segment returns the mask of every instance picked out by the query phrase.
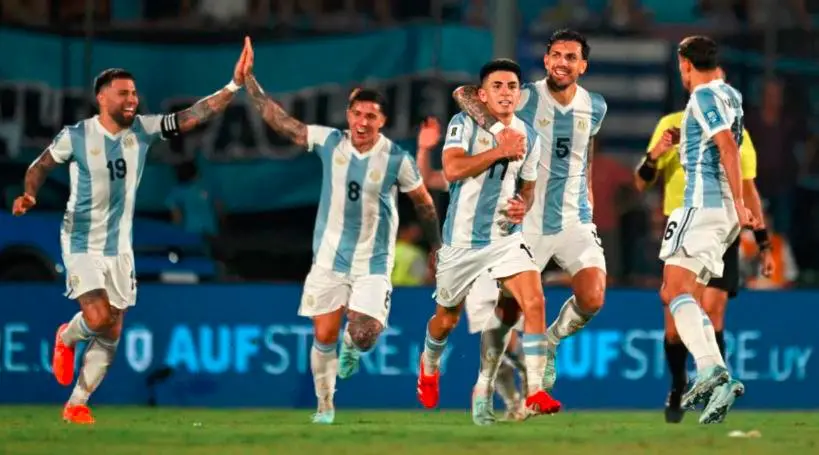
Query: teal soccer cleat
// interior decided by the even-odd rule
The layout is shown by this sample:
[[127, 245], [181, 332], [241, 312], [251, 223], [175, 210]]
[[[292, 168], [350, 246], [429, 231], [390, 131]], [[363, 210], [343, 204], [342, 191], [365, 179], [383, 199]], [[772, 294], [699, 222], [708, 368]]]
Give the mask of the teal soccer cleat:
[[687, 392], [683, 394], [681, 402], [681, 408], [687, 410], [693, 410], [697, 404], [705, 400], [718, 387], [726, 383], [730, 380], [730, 376], [726, 368], [721, 366], [716, 365], [699, 371], [692, 387]]
[[699, 419], [700, 424], [722, 423], [733, 405], [737, 397], [742, 396], [745, 391], [744, 384], [737, 380], [731, 379], [730, 381], [716, 388], [713, 392], [709, 401]]
[[319, 424], [332, 424], [334, 420], [334, 409], [323, 411], [313, 414], [312, 419], [312, 423]]
[[354, 346], [350, 346], [346, 343], [342, 341], [339, 356], [339, 367], [338, 376], [342, 379], [346, 379], [352, 376], [358, 372], [360, 365], [360, 360], [361, 352]]
[[475, 425], [484, 426], [491, 425], [496, 422], [493, 406], [493, 392], [491, 389], [486, 391], [483, 393], [478, 393], [477, 388], [473, 390], [472, 403], [472, 420]]

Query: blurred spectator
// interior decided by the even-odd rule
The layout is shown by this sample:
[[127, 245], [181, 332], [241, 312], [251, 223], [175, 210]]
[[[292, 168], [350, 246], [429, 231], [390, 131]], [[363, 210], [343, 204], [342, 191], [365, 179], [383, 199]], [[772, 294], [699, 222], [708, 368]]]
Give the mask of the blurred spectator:
[[208, 184], [201, 176], [194, 161], [189, 161], [178, 166], [177, 173], [178, 184], [173, 188], [168, 196], [166, 204], [171, 211], [173, 223], [182, 225], [186, 231], [203, 236], [210, 241], [214, 241], [219, 232], [219, 227], [222, 214], [222, 208], [213, 185]]
[[399, 228], [395, 248], [395, 260], [391, 278], [393, 285], [398, 286], [419, 286], [428, 283], [428, 268], [427, 253], [418, 245], [421, 241], [423, 237], [423, 232], [419, 224], [415, 222], [408, 222], [400, 225]]
[[196, 20], [200, 20], [209, 25], [213, 25], [225, 28], [234, 28], [240, 25], [255, 22], [264, 24], [269, 20], [270, 12], [270, 0], [256, 0], [252, 6], [250, 0], [196, 0], [192, 4], [192, 0], [182, 0], [182, 13]]
[[11, 22], [30, 25], [46, 25], [49, 21], [49, 0], [0, 0], [0, 18]]
[[619, 215], [616, 197], [620, 188], [624, 186], [631, 186], [633, 178], [632, 171], [608, 154], [597, 151], [593, 156], [592, 167], [592, 189], [594, 200], [593, 217], [606, 254], [607, 274], [613, 281], [622, 279], [622, 250], [619, 238]]
[[783, 85], [779, 80], [771, 79], [764, 83], [761, 105], [748, 109], [745, 126], [753, 137], [758, 154], [758, 174], [756, 180], [761, 196], [770, 202], [770, 212], [779, 231], [790, 237], [793, 192], [798, 172], [795, 148], [799, 139], [804, 137], [805, 119], [795, 116], [783, 115]]
[[642, 32], [648, 24], [649, 20], [649, 14], [643, 9], [638, 0], [610, 0], [604, 14], [604, 22], [607, 27], [613, 31], [623, 33]]
[[768, 216], [766, 221], [771, 243], [771, 252], [774, 262], [774, 269], [771, 278], [766, 278], [760, 274], [759, 253], [758, 247], [752, 231], [746, 230], [741, 234], [740, 253], [740, 267], [746, 279], [745, 286], [752, 289], [780, 289], [790, 287], [796, 282], [799, 273], [788, 239], [776, 231], [776, 226], [772, 224], [772, 220]]

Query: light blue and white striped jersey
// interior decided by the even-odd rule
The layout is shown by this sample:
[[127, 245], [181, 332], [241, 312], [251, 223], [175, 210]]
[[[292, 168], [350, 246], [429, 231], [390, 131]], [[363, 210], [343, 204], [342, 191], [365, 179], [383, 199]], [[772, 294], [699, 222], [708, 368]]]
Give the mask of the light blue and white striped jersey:
[[[449, 183], [450, 200], [444, 225], [442, 240], [445, 245], [460, 248], [482, 248], [494, 241], [521, 230], [521, 225], [510, 225], [501, 211], [505, 208], [508, 202], [516, 193], [518, 180], [535, 181], [537, 177], [537, 165], [541, 151], [541, 143], [536, 132], [519, 118], [515, 116], [510, 126], [526, 136], [526, 154], [523, 160], [516, 161], [500, 160], [479, 175]], [[480, 127], [466, 114], [462, 112], [452, 118], [447, 129], [444, 148], [444, 153], [451, 148], [462, 148], [471, 156], [486, 152], [497, 146], [494, 136], [486, 130]]]
[[48, 148], [53, 159], [59, 163], [69, 162], [70, 194], [61, 228], [61, 241], [63, 254], [93, 253], [108, 256], [132, 253], [132, 229], [136, 195], [149, 147], [161, 138], [161, 123], [169, 116], [155, 115], [137, 115], [131, 127], [113, 135], [105, 130], [96, 116], [63, 128]]
[[355, 276], [371, 275], [391, 275], [393, 269], [396, 235], [399, 222], [397, 208], [397, 189], [403, 192], [410, 192], [420, 187], [423, 183], [414, 158], [382, 134], [371, 151], [361, 154], [351, 143], [348, 132], [317, 125], [308, 125], [308, 150], [316, 153], [322, 161], [323, 173], [320, 201], [315, 225], [313, 244], [314, 264], [326, 269]]
[[588, 153], [592, 138], [600, 129], [608, 108], [602, 96], [588, 91], [578, 85], [575, 96], [569, 105], [563, 106], [549, 94], [545, 79], [532, 83], [523, 84], [517, 115], [538, 132], [543, 145], [543, 152], [540, 158], [534, 204], [524, 220], [524, 232], [547, 235], [557, 233], [574, 224], [592, 223], [592, 209], [589, 198], [588, 177]]
[[730, 130], [737, 144], [741, 145], [742, 139], [744, 116], [741, 93], [720, 79], [696, 87], [692, 92], [683, 115], [679, 151], [681, 164], [685, 174], [684, 207], [713, 208], [723, 207], [726, 201], [734, 201], [722, 164], [720, 152], [713, 139], [714, 135], [725, 130]]

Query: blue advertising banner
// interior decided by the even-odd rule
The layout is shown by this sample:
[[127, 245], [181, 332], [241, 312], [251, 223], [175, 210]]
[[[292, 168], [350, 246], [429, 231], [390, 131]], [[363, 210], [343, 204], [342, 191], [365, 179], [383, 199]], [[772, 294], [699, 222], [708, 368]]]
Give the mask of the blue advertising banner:
[[[138, 305], [128, 313], [119, 352], [107, 378], [93, 398], [93, 403], [230, 406], [313, 407], [315, 401], [308, 354], [312, 341], [310, 321], [295, 315], [302, 289], [298, 286], [258, 285], [204, 285], [190, 286], [142, 285]], [[569, 408], [660, 408], [669, 385], [663, 354], [662, 311], [656, 292], [611, 290], [604, 311], [582, 332], [561, 344], [558, 357], [559, 378], [554, 393]], [[813, 325], [819, 314], [816, 292], [748, 292], [730, 303], [726, 338], [730, 371], [747, 385], [747, 393], [738, 406], [745, 408], [786, 409], [819, 408], [819, 395], [814, 392], [819, 366], [813, 352], [819, 342]], [[0, 302], [5, 303], [0, 322], [0, 397], [1, 403], [62, 403], [71, 391], [59, 386], [50, 374], [50, 359], [55, 327], [70, 318], [77, 307], [62, 297], [58, 286], [0, 286]], [[418, 409], [415, 394], [416, 371], [426, 323], [434, 308], [428, 287], [395, 289], [389, 327], [374, 350], [362, 358], [362, 370], [353, 378], [338, 381], [336, 400], [338, 407]], [[452, 336], [444, 357], [441, 406], [445, 408], [467, 408], [478, 365], [478, 338], [467, 334], [463, 322]], [[548, 320], [552, 320], [569, 291], [548, 289]], [[783, 312], [782, 301], [789, 303]]]
[[[262, 86], [290, 112], [304, 122], [346, 127], [345, 107], [351, 88], [364, 83], [382, 89], [388, 98], [388, 123], [384, 134], [413, 148], [418, 125], [425, 116], [435, 115], [444, 123], [456, 110], [450, 94], [457, 85], [477, 79], [478, 70], [491, 56], [491, 34], [486, 30], [455, 26], [416, 26], [356, 35], [285, 43], [255, 42], [255, 71]], [[92, 81], [86, 79], [108, 67], [123, 67], [135, 75], [143, 113], [178, 111], [228, 83], [243, 43], [190, 45], [158, 44], [95, 40], [90, 53], [90, 75], [84, 73], [84, 39], [0, 28], [0, 49], [5, 61], [0, 67], [0, 160], [29, 161], [47, 145], [63, 125], [72, 124], [92, 114], [92, 101], [87, 96]], [[320, 166], [317, 158], [300, 153], [265, 125], [253, 106], [242, 95], [217, 119], [193, 135], [156, 146], [145, 172], [137, 204], [137, 210], [164, 210], [165, 197], [176, 180], [171, 169], [161, 164], [198, 156], [203, 172], [218, 188], [228, 209], [235, 212], [267, 210], [317, 203], [320, 185]]]

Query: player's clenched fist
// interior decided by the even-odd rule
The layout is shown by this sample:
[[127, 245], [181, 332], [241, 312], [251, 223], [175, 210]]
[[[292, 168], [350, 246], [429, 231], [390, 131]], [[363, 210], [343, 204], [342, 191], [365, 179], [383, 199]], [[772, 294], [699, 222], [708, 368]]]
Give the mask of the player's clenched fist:
[[14, 201], [12, 211], [14, 216], [20, 216], [24, 214], [33, 207], [36, 203], [36, 199], [32, 196], [24, 193], [22, 196], [17, 197]]
[[510, 160], [515, 161], [523, 159], [525, 155], [525, 138], [523, 134], [511, 128], [506, 128], [496, 135], [499, 148], [503, 157]]
[[505, 208], [505, 213], [508, 221], [513, 224], [521, 224], [526, 213], [526, 205], [520, 195], [515, 195], [515, 197], [508, 200], [506, 210]]

